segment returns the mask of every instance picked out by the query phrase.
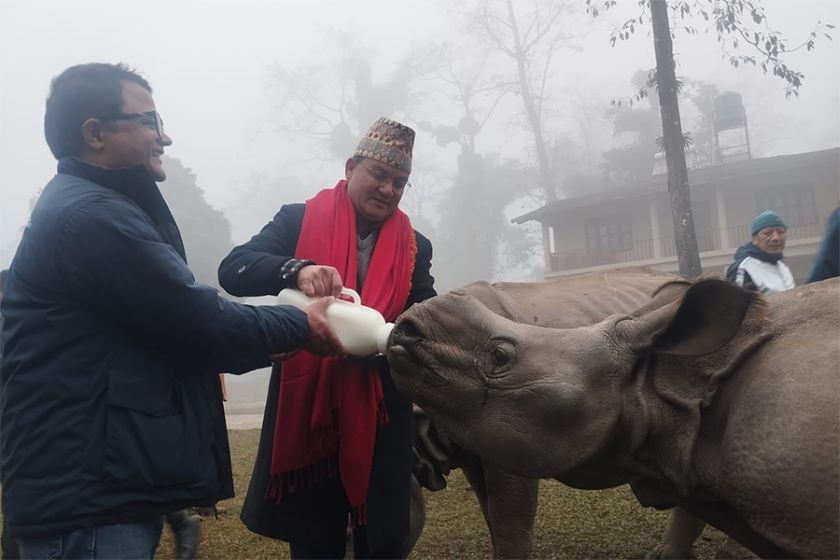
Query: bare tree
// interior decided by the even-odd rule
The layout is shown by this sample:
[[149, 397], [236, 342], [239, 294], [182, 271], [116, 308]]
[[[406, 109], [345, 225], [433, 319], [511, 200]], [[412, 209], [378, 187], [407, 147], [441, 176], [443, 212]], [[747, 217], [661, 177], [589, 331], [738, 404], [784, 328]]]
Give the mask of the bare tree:
[[441, 146], [457, 143], [460, 147], [454, 184], [441, 196], [440, 221], [436, 251], [438, 263], [446, 263], [446, 277], [441, 279], [443, 288], [460, 286], [479, 279], [488, 280], [495, 276], [500, 244], [511, 232], [504, 218], [504, 208], [514, 199], [526, 191], [527, 179], [533, 178], [515, 161], [504, 161], [495, 155], [484, 153], [478, 148], [478, 137], [504, 97], [513, 90], [513, 86], [505, 83], [487, 67], [491, 58], [486, 50], [477, 52], [473, 57], [456, 57], [452, 52], [463, 52], [464, 45], [442, 47], [435, 54], [439, 64], [436, 71], [437, 83], [445, 85], [438, 93], [445, 98], [447, 104], [458, 108], [458, 112], [441, 124], [430, 124], [429, 127]]
[[[448, 88], [440, 93], [460, 108], [461, 114], [457, 126], [433, 124], [433, 131], [439, 144], [444, 145], [455, 141], [460, 144], [462, 152], [476, 153], [476, 138], [494, 113], [502, 99], [514, 90], [513, 85], [504, 81], [501, 76], [492, 74], [487, 68], [489, 64], [489, 57], [486, 50], [477, 52], [475, 56], [470, 58], [456, 57], [452, 45], [444, 45], [434, 53], [441, 62], [435, 72], [436, 77]], [[470, 61], [464, 64], [457, 64], [456, 60]]]
[[546, 96], [546, 86], [554, 56], [560, 47], [569, 44], [575, 37], [565, 25], [565, 17], [574, 12], [573, 3], [543, 0], [532, 0], [528, 4], [511, 0], [483, 0], [469, 14], [472, 28], [482, 39], [513, 62], [515, 67], [515, 77], [508, 85], [515, 85], [516, 91], [522, 99], [524, 110], [534, 141], [534, 147], [541, 187], [548, 200], [557, 200], [557, 183], [543, 129], [543, 113]]
[[409, 57], [399, 61], [393, 71], [375, 76], [370, 63], [376, 58], [346, 34], [336, 37], [335, 57], [319, 64], [308, 60], [306, 64], [290, 69], [278, 66], [273, 69], [267, 81], [267, 87], [276, 106], [277, 117], [268, 120], [274, 124], [262, 132], [278, 133], [293, 137], [297, 144], [306, 143], [309, 155], [306, 161], [342, 160], [351, 154], [360, 135], [380, 116], [399, 117], [412, 102], [410, 88], [413, 80], [425, 72], [426, 68], [418, 68], [416, 60]]

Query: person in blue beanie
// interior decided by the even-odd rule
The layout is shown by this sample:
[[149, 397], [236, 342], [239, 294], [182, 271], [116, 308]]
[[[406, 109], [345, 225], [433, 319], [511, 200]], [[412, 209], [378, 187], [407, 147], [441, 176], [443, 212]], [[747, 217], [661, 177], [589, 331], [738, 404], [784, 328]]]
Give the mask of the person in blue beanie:
[[815, 257], [807, 283], [815, 282], [834, 277], [840, 276], [840, 207], [832, 212], [827, 223], [825, 232]]
[[783, 260], [783, 251], [785, 247], [787, 227], [781, 216], [774, 212], [767, 210], [755, 217], [751, 224], [751, 241], [743, 245], [736, 250], [733, 263], [728, 267], [726, 275], [728, 280], [740, 286], [766, 294], [784, 291], [794, 287], [795, 283], [792, 273]]

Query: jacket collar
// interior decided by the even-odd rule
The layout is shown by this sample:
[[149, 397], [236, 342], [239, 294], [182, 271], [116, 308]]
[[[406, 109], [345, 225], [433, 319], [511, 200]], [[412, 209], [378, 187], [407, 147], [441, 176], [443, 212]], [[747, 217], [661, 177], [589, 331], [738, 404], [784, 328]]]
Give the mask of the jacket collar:
[[186, 260], [182, 238], [170, 210], [163, 197], [153, 177], [143, 165], [119, 169], [108, 169], [92, 165], [76, 157], [65, 157], [58, 160], [58, 173], [76, 176], [90, 181], [110, 190], [114, 191], [131, 200], [150, 218], [159, 234]]
[[129, 168], [113, 169], [108, 169], [90, 164], [77, 157], [64, 157], [58, 160], [58, 172], [77, 176], [91, 181], [99, 185], [116, 191], [128, 197], [134, 199], [132, 195], [141, 190], [150, 188], [157, 189], [157, 185], [148, 170], [142, 165]]
[[737, 249], [735, 259], [740, 261], [749, 256], [761, 261], [774, 264], [783, 258], [782, 254], [770, 254], [762, 250], [751, 242], [749, 242]]

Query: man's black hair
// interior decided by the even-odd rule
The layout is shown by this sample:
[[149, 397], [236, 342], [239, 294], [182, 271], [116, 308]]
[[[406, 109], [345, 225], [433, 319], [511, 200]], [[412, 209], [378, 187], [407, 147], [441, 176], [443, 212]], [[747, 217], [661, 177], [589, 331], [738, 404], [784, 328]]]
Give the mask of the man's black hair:
[[133, 70], [124, 64], [90, 63], [70, 67], [52, 80], [49, 95], [47, 99], [44, 126], [45, 137], [51, 151], [56, 158], [79, 155], [83, 147], [81, 127], [88, 118], [106, 118], [118, 115], [123, 111], [122, 82], [127, 81], [136, 83], [151, 93], [152, 89], [148, 82]]

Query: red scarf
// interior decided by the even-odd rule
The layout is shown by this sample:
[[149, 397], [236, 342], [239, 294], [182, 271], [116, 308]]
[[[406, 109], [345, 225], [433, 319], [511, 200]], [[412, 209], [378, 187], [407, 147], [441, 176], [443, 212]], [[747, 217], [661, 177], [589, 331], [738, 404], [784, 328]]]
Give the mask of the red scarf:
[[[367, 361], [356, 358], [320, 358], [306, 352], [301, 352], [283, 363], [272, 453], [271, 476], [268, 495], [279, 501], [285, 492], [293, 492], [299, 487], [308, 487], [335, 473], [337, 465], [345, 491], [359, 523], [364, 523], [364, 509], [370, 476], [377, 424], [388, 420], [378, 370]], [[294, 257], [336, 267], [346, 287], [357, 289], [357, 242], [355, 209], [347, 194], [347, 181], [341, 180], [333, 189], [324, 189], [307, 202]], [[378, 310], [391, 323], [403, 311], [409, 294], [416, 252], [416, 240], [408, 217], [398, 209], [382, 224], [360, 295], [362, 304]]]

